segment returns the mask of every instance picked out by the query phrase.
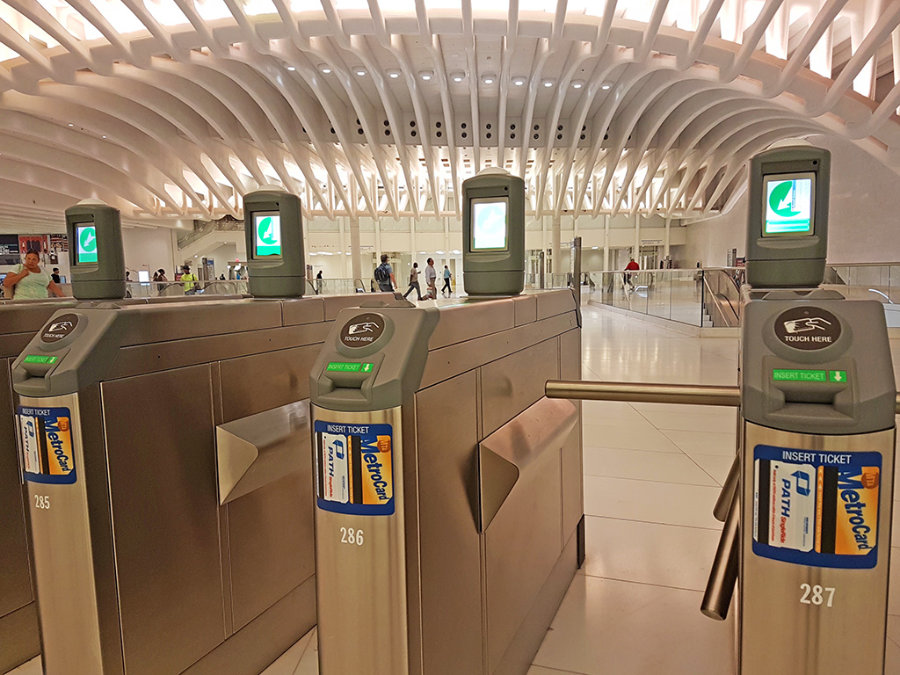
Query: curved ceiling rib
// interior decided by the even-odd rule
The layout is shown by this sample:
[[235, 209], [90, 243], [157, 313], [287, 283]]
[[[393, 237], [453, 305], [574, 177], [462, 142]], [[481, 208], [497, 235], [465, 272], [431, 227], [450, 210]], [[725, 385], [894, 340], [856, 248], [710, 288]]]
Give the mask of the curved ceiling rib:
[[712, 0], [703, 3], [668, 0], [560, 0], [542, 10], [521, 8], [519, 0], [461, 0], [458, 9], [430, 8], [428, 0], [408, 3], [408, 8], [347, 0], [272, 0], [269, 14], [258, 14], [260, 2], [193, 0], [0, 0], [0, 183], [24, 187], [0, 193], [0, 215], [24, 217], [29, 201], [42, 218], [63, 202], [96, 195], [116, 204], [131, 221], [239, 215], [241, 194], [272, 182], [302, 196], [306, 216], [459, 217], [462, 180], [487, 166], [501, 166], [524, 177], [533, 215], [638, 213], [690, 218], [711, 213], [736, 200], [747, 158], [776, 140], [826, 132], [852, 140], [891, 170], [900, 172], [900, 72], [900, 3], [865, 0]]

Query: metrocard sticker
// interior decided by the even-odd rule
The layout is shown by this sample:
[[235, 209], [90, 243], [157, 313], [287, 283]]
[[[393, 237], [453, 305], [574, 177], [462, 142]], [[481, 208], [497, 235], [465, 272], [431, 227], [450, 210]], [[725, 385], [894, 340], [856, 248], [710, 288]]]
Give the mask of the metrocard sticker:
[[69, 408], [57, 407], [45, 408], [18, 406], [17, 416], [23, 461], [23, 473], [25, 480], [38, 483], [72, 484], [76, 482], [76, 476], [71, 429], [71, 414]]
[[820, 567], [870, 569], [877, 565], [879, 493], [882, 456], [877, 452], [846, 453], [757, 445], [754, 450], [753, 552], [759, 556], [797, 564]]
[[392, 426], [388, 424], [357, 424], [337, 423], [317, 420], [314, 425], [314, 435], [317, 483], [317, 506], [323, 510], [356, 515], [390, 515], [394, 513], [393, 477], [392, 472]]

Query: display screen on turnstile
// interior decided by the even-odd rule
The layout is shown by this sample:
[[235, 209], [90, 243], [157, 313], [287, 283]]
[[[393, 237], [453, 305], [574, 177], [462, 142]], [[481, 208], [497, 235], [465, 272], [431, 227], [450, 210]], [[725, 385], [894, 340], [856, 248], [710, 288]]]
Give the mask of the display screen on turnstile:
[[509, 201], [507, 197], [492, 197], [490, 198], [476, 198], [471, 200], [471, 239], [470, 251], [499, 251], [508, 250], [508, 221]]
[[282, 252], [280, 213], [276, 211], [269, 212], [253, 212], [254, 244], [253, 258], [281, 258]]
[[791, 174], [778, 174], [764, 176], [763, 195], [765, 201], [763, 207], [764, 213], [763, 236], [799, 236], [812, 235], [814, 231], [814, 216], [813, 211], [815, 187], [815, 174], [811, 172]]
[[76, 225], [75, 232], [76, 241], [75, 250], [76, 254], [75, 259], [75, 264], [93, 264], [98, 262], [98, 253], [96, 229], [93, 223]]

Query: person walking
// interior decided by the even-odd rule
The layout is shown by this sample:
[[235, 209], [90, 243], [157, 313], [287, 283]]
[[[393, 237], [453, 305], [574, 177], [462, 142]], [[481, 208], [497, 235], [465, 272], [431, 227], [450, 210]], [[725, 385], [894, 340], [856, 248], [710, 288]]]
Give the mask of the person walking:
[[396, 282], [391, 265], [388, 263], [388, 254], [381, 254], [381, 264], [375, 268], [374, 275], [375, 279], [378, 284], [380, 291], [385, 292], [393, 292], [396, 286]]
[[316, 276], [315, 293], [320, 295], [322, 291], [323, 279], [323, 271], [319, 270]]
[[625, 283], [633, 290], [634, 286], [632, 279], [634, 273], [640, 269], [638, 263], [637, 264], [632, 256], [629, 263], [626, 266], [623, 275]]
[[443, 276], [444, 284], [441, 291], [443, 298], [445, 290], [447, 293], [447, 297], [451, 297], [452, 293], [452, 290], [450, 282], [452, 275], [447, 265], [444, 265]]
[[182, 268], [182, 272], [180, 281], [185, 282], [183, 286], [185, 296], [186, 295], [192, 295], [197, 293], [197, 277], [191, 273], [190, 265], [184, 265]]
[[418, 300], [420, 301], [424, 299], [421, 293], [420, 285], [418, 280], [418, 276], [420, 273], [417, 262], [414, 262], [410, 272], [409, 283], [409, 287], [403, 297], [406, 298], [414, 290], [416, 291]]
[[434, 268], [434, 263], [433, 259], [429, 257], [427, 260], [427, 265], [425, 271], [425, 277], [427, 289], [426, 298], [432, 299], [436, 299], [436, 282], [437, 274]]

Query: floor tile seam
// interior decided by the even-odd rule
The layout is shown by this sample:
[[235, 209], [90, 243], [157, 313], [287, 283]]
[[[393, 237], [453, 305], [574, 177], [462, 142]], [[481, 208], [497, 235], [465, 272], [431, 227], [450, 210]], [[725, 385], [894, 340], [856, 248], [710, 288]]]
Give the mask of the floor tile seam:
[[[601, 580], [605, 580], [639, 586], [649, 586], [666, 589], [694, 593], [702, 596], [704, 592], [703, 590], [699, 590], [673, 586], [631, 580], [607, 577], [600, 577], [586, 574], [585, 576], [594, 579]], [[698, 607], [698, 614], [699, 612], [699, 605]]]
[[604, 446], [594, 446], [582, 443], [584, 451], [595, 450], [611, 450], [624, 451], [651, 452], [661, 454], [686, 454], [685, 451], [670, 441], [675, 450], [659, 450], [640, 448], [624, 448]]
[[594, 518], [608, 520], [612, 520], [624, 522], [641, 523], [656, 525], [695, 529], [703, 531], [720, 533], [721, 529], [714, 527], [708, 527], [676, 523], [665, 523], [657, 521], [645, 520], [633, 518], [625, 518], [610, 516], [591, 514], [585, 513], [585, 518]]
[[296, 675], [299, 671], [300, 667], [303, 663], [305, 657], [313, 642], [313, 638], [310, 637], [303, 649], [301, 653], [297, 663], [292, 672], [292, 675]]
[[[656, 481], [648, 479], [632, 478], [622, 477], [624, 478], [618, 478], [603, 476], [603, 478], [611, 478], [615, 480], [625, 480], [644, 483], [655, 483], [661, 485], [686, 485], [692, 487], [701, 487], [715, 489], [721, 486], [713, 485], [700, 485], [686, 484], [668, 481]], [[599, 476], [591, 476], [595, 478]]]
[[726, 435], [731, 437], [736, 442], [736, 431], [709, 431], [694, 429], [674, 429], [658, 428], [657, 426], [658, 431], [667, 437], [671, 442], [675, 443], [675, 440], [671, 438], [667, 432], [715, 435]]
[[704, 589], [691, 588], [667, 584], [650, 582], [605, 575], [592, 574], [586, 571], [584, 576], [596, 579], [614, 581], [639, 585], [648, 586], [701, 593], [703, 593]]
[[689, 460], [693, 463], [702, 471], [712, 479], [720, 488], [724, 486], [724, 484], [719, 482], [714, 476], [697, 462], [691, 455], [685, 453]]
[[561, 673], [565, 675], [592, 675], [591, 673], [587, 673], [583, 671], [575, 671], [568, 669], [561, 669], [550, 666], [544, 665], [535, 661], [530, 665], [539, 667], [543, 669], [553, 671], [557, 673]]
[[[633, 480], [641, 482], [660, 482], [664, 484], [679, 485], [698, 487], [722, 487], [714, 478], [710, 477], [714, 481], [714, 485], [689, 482], [675, 481], [654, 481], [650, 479], [636, 478], [632, 478], [621, 476], [614, 476], [584, 472], [583, 476], [588, 476], [602, 478], [613, 478], [629, 480]], [[674, 453], [658, 453], [661, 454], [676, 454]]]

